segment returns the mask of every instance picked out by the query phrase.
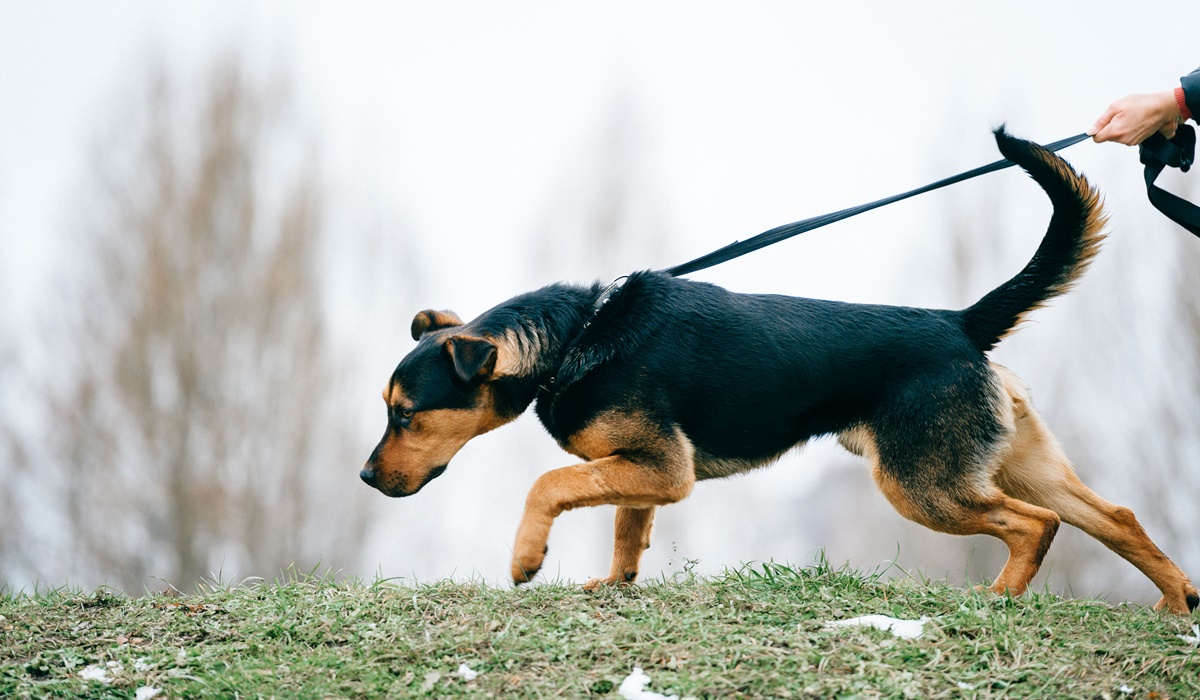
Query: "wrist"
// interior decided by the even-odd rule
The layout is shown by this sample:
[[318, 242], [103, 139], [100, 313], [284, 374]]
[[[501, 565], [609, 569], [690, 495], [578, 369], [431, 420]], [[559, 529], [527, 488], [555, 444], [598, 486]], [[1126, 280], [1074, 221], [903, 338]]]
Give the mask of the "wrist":
[[1185, 97], [1185, 93], [1182, 87], [1177, 87], [1174, 91], [1174, 98], [1180, 114], [1180, 117], [1185, 121], [1192, 118], [1193, 116], [1188, 107]]

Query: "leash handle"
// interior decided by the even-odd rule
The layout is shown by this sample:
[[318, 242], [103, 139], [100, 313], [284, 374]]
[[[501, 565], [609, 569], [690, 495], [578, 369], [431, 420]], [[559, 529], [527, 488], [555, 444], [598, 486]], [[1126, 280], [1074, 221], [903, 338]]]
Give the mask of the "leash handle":
[[[861, 205], [783, 225], [757, 235], [744, 241], [736, 241], [715, 251], [662, 271], [671, 276], [679, 276], [705, 269], [806, 232], [893, 203], [1015, 165], [1006, 158], [935, 182], [909, 191]], [[1058, 151], [1091, 138], [1085, 132], [1044, 146], [1049, 151]], [[1199, 231], [1188, 228], [1199, 236]], [[1169, 197], [1174, 197], [1164, 192]]]
[[1175, 136], [1169, 140], [1160, 133], [1156, 133], [1139, 145], [1139, 159], [1145, 165], [1144, 176], [1148, 198], [1153, 206], [1170, 219], [1194, 235], [1200, 237], [1200, 208], [1193, 204], [1156, 186], [1155, 181], [1164, 168], [1168, 166], [1177, 168], [1186, 173], [1194, 162], [1196, 141], [1196, 131], [1188, 124], [1178, 126]]

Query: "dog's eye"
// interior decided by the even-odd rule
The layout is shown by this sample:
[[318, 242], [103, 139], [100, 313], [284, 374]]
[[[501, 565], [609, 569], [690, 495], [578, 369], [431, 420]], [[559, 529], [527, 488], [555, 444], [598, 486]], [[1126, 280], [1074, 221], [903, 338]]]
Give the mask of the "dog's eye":
[[391, 416], [393, 421], [403, 426], [407, 426], [413, 417], [415, 412], [413, 409], [396, 407], [391, 407]]

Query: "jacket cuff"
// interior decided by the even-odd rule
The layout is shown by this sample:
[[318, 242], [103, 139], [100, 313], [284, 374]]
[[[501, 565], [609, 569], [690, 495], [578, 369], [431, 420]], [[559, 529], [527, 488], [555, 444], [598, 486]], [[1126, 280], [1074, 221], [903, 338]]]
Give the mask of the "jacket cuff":
[[1186, 103], [1186, 99], [1184, 91], [1182, 87], [1174, 89], [1174, 95], [1176, 104], [1182, 119], [1185, 121], [1192, 118], [1192, 114]]
[[1182, 96], [1184, 101], [1184, 105], [1194, 120], [1200, 117], [1200, 68], [1195, 71], [1180, 78]]

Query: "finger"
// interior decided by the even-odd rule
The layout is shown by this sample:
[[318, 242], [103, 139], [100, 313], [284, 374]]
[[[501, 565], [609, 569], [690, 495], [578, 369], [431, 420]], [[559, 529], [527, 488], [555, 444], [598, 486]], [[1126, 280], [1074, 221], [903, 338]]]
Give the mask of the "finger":
[[1094, 142], [1099, 143], [1107, 142], [1112, 139], [1114, 130], [1108, 125], [1105, 126], [1098, 129], [1093, 132], [1092, 137]]
[[1108, 126], [1114, 116], [1117, 114], [1118, 110], [1111, 104], [1100, 117], [1095, 122], [1087, 134], [1094, 136]]

